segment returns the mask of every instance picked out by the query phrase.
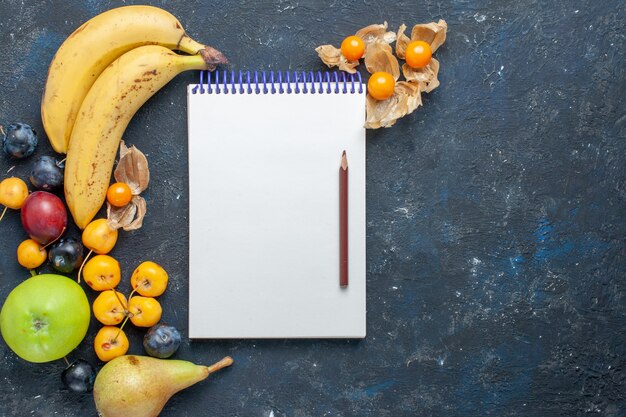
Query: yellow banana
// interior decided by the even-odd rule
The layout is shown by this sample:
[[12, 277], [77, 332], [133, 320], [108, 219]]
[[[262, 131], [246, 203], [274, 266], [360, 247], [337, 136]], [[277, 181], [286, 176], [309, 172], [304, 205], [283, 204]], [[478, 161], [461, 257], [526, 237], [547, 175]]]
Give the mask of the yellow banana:
[[65, 169], [65, 191], [66, 201], [75, 222], [81, 229], [85, 228], [97, 213], [104, 202], [120, 140], [129, 122], [139, 108], [153, 95], [179, 73], [187, 70], [207, 69], [207, 64], [201, 55], [179, 55], [162, 46], [151, 45], [136, 48], [124, 54], [102, 72], [84, 99], [76, 119], [68, 147]]
[[224, 62], [224, 57], [216, 50], [192, 40], [175, 17], [165, 10], [150, 6], [124, 6], [107, 11], [91, 19], [74, 31], [60, 47], [53, 59], [50, 66], [41, 105], [41, 114], [44, 127], [52, 147], [59, 153], [65, 153], [67, 148], [76, 117], [81, 104], [94, 82], [105, 68], [124, 53], [141, 45], [158, 45], [192, 54], [201, 54], [209, 66]]

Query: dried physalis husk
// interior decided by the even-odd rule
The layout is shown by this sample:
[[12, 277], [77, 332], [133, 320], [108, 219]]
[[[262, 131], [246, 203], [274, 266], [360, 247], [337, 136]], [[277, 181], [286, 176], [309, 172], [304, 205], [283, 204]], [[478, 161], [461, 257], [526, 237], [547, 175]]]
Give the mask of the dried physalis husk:
[[[315, 49], [321, 59], [329, 68], [336, 67], [349, 73], [356, 73], [355, 67], [359, 64], [359, 60], [351, 61], [341, 54], [341, 49], [337, 48], [332, 45], [322, 45]], [[388, 44], [393, 42], [396, 37], [396, 33], [387, 31], [387, 21], [382, 24], [374, 24], [363, 28], [356, 32], [355, 36], [361, 37], [365, 45], [365, 56], [367, 52], [371, 45], [376, 44]]]
[[366, 50], [368, 45], [375, 43], [384, 43], [389, 44], [396, 40], [396, 33], [387, 31], [388, 25], [386, 21], [382, 24], [373, 24], [365, 27], [356, 32], [354, 35], [362, 39], [366, 46]]
[[425, 24], [418, 24], [413, 27], [411, 35], [411, 41], [421, 40], [429, 44], [433, 53], [446, 41], [447, 22], [441, 18], [437, 23], [433, 22]]
[[398, 119], [412, 112], [422, 104], [419, 84], [414, 82], [399, 81], [396, 85], [393, 96], [386, 100], [376, 100], [368, 94], [366, 104], [366, 119], [365, 128], [376, 129], [382, 127], [389, 127], [395, 124]]
[[120, 145], [120, 159], [114, 173], [116, 181], [128, 184], [133, 195], [131, 200], [125, 207], [115, 207], [107, 202], [107, 218], [109, 226], [114, 229], [122, 228], [127, 231], [134, 230], [141, 228], [146, 212], [146, 201], [139, 194], [147, 188], [150, 176], [147, 159], [144, 154], [135, 147], [127, 148], [123, 140]]
[[385, 72], [389, 73], [393, 76], [394, 80], [398, 80], [400, 73], [399, 65], [398, 61], [394, 55], [390, 45], [383, 43], [374, 43], [367, 48], [364, 59], [367, 70], [371, 73], [380, 72]]
[[331, 45], [322, 45], [315, 49], [319, 56], [322, 61], [330, 68], [337, 67], [341, 70], [345, 71], [349, 73], [355, 73], [356, 71], [355, 67], [360, 63], [357, 61], [349, 61], [341, 54], [341, 50]]
[[[398, 32], [396, 46], [396, 53], [400, 59], [405, 59], [406, 48], [411, 41], [423, 41], [429, 44], [433, 53], [446, 41], [447, 23], [441, 18], [437, 23], [433, 22], [425, 24], [419, 24], [414, 26], [409, 39], [404, 33], [406, 29], [406, 25], [401, 25]], [[428, 93], [438, 87], [440, 83], [437, 77], [439, 69], [439, 62], [433, 58], [429, 64], [423, 68], [413, 68], [406, 64], [402, 65], [402, 72], [407, 81], [415, 81], [419, 83], [422, 91]]]
[[146, 189], [149, 183], [150, 176], [147, 159], [143, 153], [134, 146], [130, 148], [126, 147], [124, 141], [121, 141], [120, 148], [120, 159], [114, 172], [115, 181], [127, 183], [131, 189], [133, 195], [138, 195]]
[[430, 63], [426, 67], [417, 69], [409, 66], [405, 63], [402, 67], [403, 74], [408, 81], [414, 81], [420, 84], [422, 91], [429, 93], [440, 85], [438, 78], [438, 73], [440, 65], [438, 60], [432, 58]]

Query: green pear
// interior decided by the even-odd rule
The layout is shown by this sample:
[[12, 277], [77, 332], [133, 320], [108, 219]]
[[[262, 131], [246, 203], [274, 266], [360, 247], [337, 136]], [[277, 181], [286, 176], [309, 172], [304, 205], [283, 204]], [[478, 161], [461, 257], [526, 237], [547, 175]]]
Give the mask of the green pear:
[[116, 358], [107, 363], [99, 372], [94, 383], [93, 393], [96, 407], [101, 417], [157, 417], [168, 400], [176, 393], [208, 377], [208, 375], [233, 363], [232, 357], [225, 357], [220, 361], [210, 366], [197, 365], [188, 361], [159, 359], [144, 356], [125, 355]]

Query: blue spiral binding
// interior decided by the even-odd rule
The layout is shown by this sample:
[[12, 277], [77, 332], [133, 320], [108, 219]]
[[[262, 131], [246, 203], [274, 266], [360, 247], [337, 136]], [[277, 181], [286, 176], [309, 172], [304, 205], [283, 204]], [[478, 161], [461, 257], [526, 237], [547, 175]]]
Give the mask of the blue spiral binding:
[[[229, 74], [225, 70], [215, 72], [201, 71], [198, 84], [192, 88], [192, 94], [282, 94], [286, 93], [305, 94], [348, 94], [363, 93], [362, 77], [359, 72], [351, 74], [345, 72], [311, 71], [292, 71], [269, 71], [269, 77], [267, 71], [254, 71], [254, 75], [249, 71], [237, 71], [231, 70]], [[282, 86], [286, 85], [286, 89]]]

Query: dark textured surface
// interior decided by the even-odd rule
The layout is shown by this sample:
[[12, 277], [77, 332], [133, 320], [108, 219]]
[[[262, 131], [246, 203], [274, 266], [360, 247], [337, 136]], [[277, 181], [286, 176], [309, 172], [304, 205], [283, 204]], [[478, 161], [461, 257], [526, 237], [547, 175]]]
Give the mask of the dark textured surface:
[[[625, 250], [626, 132], [624, 36], [626, 16], [623, 1], [562, 1], [510, 0], [395, 2], [304, 2], [276, 1], [155, 2], [176, 14], [191, 35], [222, 50], [231, 59], [233, 69], [324, 69], [312, 49], [322, 43], [340, 44], [342, 37], [365, 25], [386, 20], [394, 27], [445, 18], [450, 26], [447, 44], [436, 54], [441, 63], [441, 87], [425, 98], [425, 106], [390, 129], [368, 133], [368, 337], [362, 341], [185, 341], [176, 357], [208, 364], [229, 353], [236, 361], [232, 368], [172, 398], [162, 416], [542, 416], [626, 416], [626, 254]], [[145, 225], [140, 231], [123, 234], [113, 252], [123, 267], [122, 289], [126, 292], [131, 271], [144, 259], [158, 260], [171, 272], [171, 284], [162, 299], [165, 319], [186, 333], [187, 277], [187, 214], [185, 85], [197, 77], [192, 72], [178, 77], [137, 113], [124, 138], [148, 154], [152, 174]], [[122, 2], [82, 0], [44, 2], [7, 0], [1, 4], [0, 120], [32, 123], [40, 133], [41, 143], [36, 155], [52, 154], [42, 131], [38, 109], [47, 67], [58, 45], [84, 20]], [[1, 342], [0, 347], [0, 416], [95, 416], [91, 395], [69, 394], [60, 384], [63, 361], [35, 366], [19, 359]], [[15, 263], [15, 248], [24, 237], [17, 212], [11, 212], [0, 225], [0, 299], [28, 274]], [[89, 335], [70, 359], [83, 357], [97, 364], [91, 345], [98, 326], [93, 319]], [[0, 172], [25, 177], [31, 160], [17, 164], [0, 157]], [[130, 327], [131, 353], [142, 354], [141, 331]]]

